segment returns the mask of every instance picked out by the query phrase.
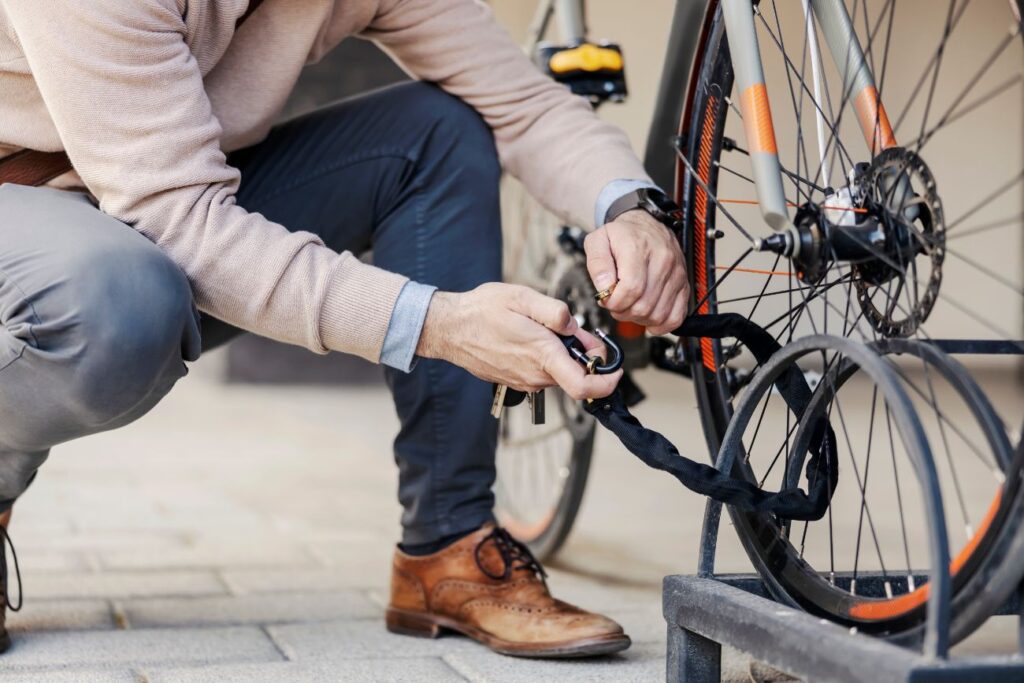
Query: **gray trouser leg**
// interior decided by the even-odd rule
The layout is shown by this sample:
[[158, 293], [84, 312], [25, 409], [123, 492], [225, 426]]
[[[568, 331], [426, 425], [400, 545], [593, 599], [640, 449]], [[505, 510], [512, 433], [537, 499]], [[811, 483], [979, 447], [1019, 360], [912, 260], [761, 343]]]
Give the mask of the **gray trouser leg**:
[[182, 272], [152, 243], [127, 226], [98, 211], [84, 196], [47, 189], [0, 185], [0, 512], [22, 493], [54, 444], [122, 426], [140, 417], [153, 407], [187, 371], [183, 361], [195, 359], [199, 353], [198, 317], [193, 307], [190, 287]]

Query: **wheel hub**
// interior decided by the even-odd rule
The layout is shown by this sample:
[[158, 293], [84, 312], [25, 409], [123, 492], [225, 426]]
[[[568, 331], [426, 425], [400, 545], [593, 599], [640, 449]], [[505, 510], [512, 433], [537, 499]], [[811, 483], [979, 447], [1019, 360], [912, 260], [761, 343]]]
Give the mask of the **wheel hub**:
[[774, 234], [758, 243], [759, 248], [791, 257], [799, 279], [812, 284], [819, 284], [833, 268], [841, 264], [849, 264], [864, 317], [881, 334], [891, 337], [908, 337], [927, 319], [937, 299], [945, 254], [945, 226], [943, 210], [930, 169], [916, 152], [902, 148], [891, 148], [879, 154], [871, 164], [859, 163], [850, 171], [847, 186], [827, 196], [822, 204], [809, 202], [799, 207], [794, 219], [795, 231]]

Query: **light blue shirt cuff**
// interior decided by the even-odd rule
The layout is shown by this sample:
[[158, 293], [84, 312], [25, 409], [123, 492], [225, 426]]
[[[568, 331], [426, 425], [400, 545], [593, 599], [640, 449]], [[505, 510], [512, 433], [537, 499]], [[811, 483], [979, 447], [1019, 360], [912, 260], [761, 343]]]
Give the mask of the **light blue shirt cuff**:
[[405, 372], [410, 372], [415, 366], [417, 360], [415, 353], [432, 296], [437, 288], [412, 281], [408, 281], [402, 288], [394, 306], [380, 356], [380, 363]]
[[605, 218], [612, 204], [625, 195], [640, 189], [661, 189], [650, 180], [616, 179], [607, 183], [598, 196], [595, 211], [595, 226], [599, 228], [605, 224]]

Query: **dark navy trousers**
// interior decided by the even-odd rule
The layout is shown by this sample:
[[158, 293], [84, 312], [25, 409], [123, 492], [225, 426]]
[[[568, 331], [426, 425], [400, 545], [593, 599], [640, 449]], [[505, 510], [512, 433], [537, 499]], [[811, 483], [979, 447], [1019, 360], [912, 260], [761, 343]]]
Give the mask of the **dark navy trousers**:
[[[150, 410], [185, 372], [184, 362], [240, 333], [222, 322], [195, 314], [187, 281], [160, 250], [130, 228], [99, 212], [83, 197], [51, 190], [8, 186], [0, 188], [0, 432], [0, 510], [22, 493], [54, 444], [128, 423]], [[276, 127], [264, 142], [230, 155], [229, 162], [243, 172], [237, 203], [291, 229], [315, 232], [331, 249], [372, 252], [373, 264], [448, 291], [464, 291], [501, 278], [501, 238], [498, 189], [500, 170], [491, 132], [474, 110], [430, 84], [409, 82], [329, 106]], [[477, 528], [492, 518], [496, 422], [489, 417], [490, 389], [485, 383], [446, 362], [422, 359], [409, 374], [386, 367], [385, 374], [402, 425], [393, 449], [400, 472], [398, 496], [403, 506], [403, 543], [418, 544]]]

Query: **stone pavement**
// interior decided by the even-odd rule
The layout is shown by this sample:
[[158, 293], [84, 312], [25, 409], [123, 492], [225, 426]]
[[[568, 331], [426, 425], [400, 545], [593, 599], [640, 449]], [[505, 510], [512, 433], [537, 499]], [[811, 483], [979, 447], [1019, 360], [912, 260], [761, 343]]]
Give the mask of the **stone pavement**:
[[[16, 645], [0, 659], [2, 681], [539, 681], [655, 681], [664, 677], [664, 623], [660, 614], [660, 579], [666, 573], [692, 571], [703, 505], [662, 474], [646, 470], [606, 440], [601, 440], [579, 526], [551, 577], [552, 588], [564, 599], [605, 611], [625, 625], [636, 644], [622, 655], [586, 662], [540, 662], [499, 657], [461, 637], [447, 637], [434, 641], [395, 636], [385, 632], [382, 620], [392, 548], [399, 531], [390, 441], [397, 425], [384, 386], [338, 389], [247, 387], [217, 383], [219, 357], [206, 358], [163, 404], [136, 425], [58, 448], [16, 510], [11, 530], [21, 563], [26, 600], [24, 610], [8, 617]], [[700, 448], [701, 438], [688, 385], [669, 377], [655, 377], [647, 385], [662, 401], [645, 407], [640, 416], [675, 426], [669, 438]], [[721, 570], [746, 569], [736, 541], [723, 538]], [[725, 662], [731, 680], [746, 680], [747, 661], [730, 655]]]

